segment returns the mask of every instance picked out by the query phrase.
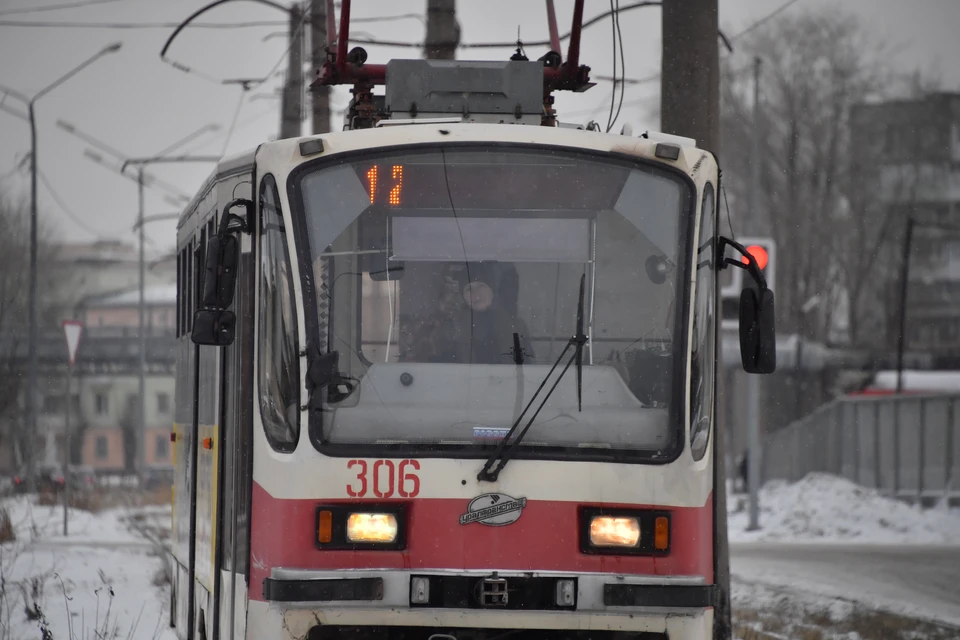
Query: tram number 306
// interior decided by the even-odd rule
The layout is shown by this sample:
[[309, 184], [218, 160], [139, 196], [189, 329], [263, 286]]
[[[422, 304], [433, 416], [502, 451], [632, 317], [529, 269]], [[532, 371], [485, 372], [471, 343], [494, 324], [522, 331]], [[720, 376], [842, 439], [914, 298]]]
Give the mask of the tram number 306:
[[370, 489], [377, 498], [390, 498], [398, 496], [402, 498], [414, 498], [419, 494], [420, 480], [416, 472], [420, 470], [420, 463], [416, 460], [405, 459], [396, 464], [391, 460], [377, 460], [370, 464], [365, 460], [354, 460], [348, 461], [347, 468], [357, 473], [356, 479], [346, 486], [346, 493], [353, 498], [362, 498], [367, 496]]

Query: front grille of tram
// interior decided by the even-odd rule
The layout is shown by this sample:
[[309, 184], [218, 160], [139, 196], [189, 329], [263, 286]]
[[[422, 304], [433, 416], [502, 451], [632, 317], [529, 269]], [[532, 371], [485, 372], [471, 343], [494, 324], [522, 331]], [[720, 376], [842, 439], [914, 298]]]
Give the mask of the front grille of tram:
[[584, 631], [562, 630], [449, 628], [409, 627], [367, 627], [321, 626], [312, 627], [307, 636], [307, 640], [496, 640], [504, 638], [511, 640], [669, 640], [666, 633], [616, 631]]
[[426, 601], [416, 602], [411, 598], [410, 607], [450, 608], [465, 609], [536, 610], [576, 610], [576, 599], [562, 605], [558, 603], [558, 581], [572, 583], [572, 594], [577, 592], [576, 582], [574, 578], [514, 577], [503, 578], [468, 576], [411, 576], [412, 581], [425, 580], [430, 584]]

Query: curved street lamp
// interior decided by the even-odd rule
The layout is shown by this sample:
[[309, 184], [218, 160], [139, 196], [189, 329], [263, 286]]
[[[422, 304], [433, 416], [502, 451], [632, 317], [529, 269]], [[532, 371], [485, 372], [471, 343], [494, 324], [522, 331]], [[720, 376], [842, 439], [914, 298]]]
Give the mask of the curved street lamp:
[[35, 466], [34, 453], [36, 421], [37, 355], [38, 330], [37, 321], [37, 251], [37, 144], [35, 104], [38, 100], [105, 55], [117, 52], [123, 43], [117, 42], [107, 46], [71, 70], [30, 97], [4, 86], [0, 86], [0, 91], [27, 105], [31, 139], [31, 198], [30, 221], [30, 252], [28, 296], [29, 331], [28, 338], [28, 380], [25, 399], [27, 439], [27, 487], [29, 492], [35, 490]]
[[[139, 211], [135, 228], [139, 233], [139, 353], [140, 360], [138, 389], [139, 387], [139, 436], [137, 440], [137, 453], [141, 483], [144, 479], [146, 470], [145, 453], [146, 423], [146, 384], [145, 380], [146, 364], [145, 311], [145, 224], [148, 220], [144, 213], [144, 170], [147, 165], [156, 164], [200, 163], [215, 163], [220, 160], [220, 156], [188, 155], [173, 156], [163, 155], [189, 142], [209, 129], [210, 124], [169, 146], [159, 155], [141, 158], [129, 158], [125, 160], [119, 170], [120, 175], [126, 175], [126, 167], [133, 166], [137, 171]], [[160, 219], [170, 214], [159, 214], [148, 218]]]

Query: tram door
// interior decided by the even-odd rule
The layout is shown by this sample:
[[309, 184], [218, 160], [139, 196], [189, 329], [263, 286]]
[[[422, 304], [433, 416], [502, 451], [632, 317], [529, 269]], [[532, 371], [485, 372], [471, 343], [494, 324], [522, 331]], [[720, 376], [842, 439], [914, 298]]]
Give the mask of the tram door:
[[[221, 372], [218, 463], [218, 494], [217, 569], [219, 577], [216, 596], [217, 630], [213, 638], [244, 638], [246, 622], [247, 579], [249, 574], [249, 526], [252, 468], [252, 452], [253, 306], [256, 264], [253, 259], [251, 236], [239, 232], [241, 252], [237, 273], [237, 282], [232, 310], [236, 315], [235, 341], [230, 345], [219, 349]], [[245, 175], [220, 184], [218, 188], [221, 203], [234, 197], [249, 197], [250, 175]]]
[[244, 246], [238, 269], [238, 282], [234, 306], [237, 318], [235, 342], [223, 350], [224, 391], [221, 468], [221, 533], [220, 538], [219, 638], [244, 638], [246, 620], [247, 583], [249, 572], [249, 527], [252, 462], [252, 409], [253, 293], [255, 266], [248, 236], [240, 239]]
[[[223, 349], [211, 346], [197, 346], [196, 403], [196, 484], [194, 554], [195, 561], [194, 638], [201, 640], [211, 640], [219, 637], [218, 630], [217, 600], [220, 589], [219, 553], [221, 490], [220, 473], [223, 448], [223, 414], [225, 403], [221, 401], [224, 386], [223, 367]], [[204, 265], [209, 239], [215, 230], [217, 216], [215, 210], [200, 227], [196, 271], [196, 287], [197, 309], [201, 305], [205, 272]]]

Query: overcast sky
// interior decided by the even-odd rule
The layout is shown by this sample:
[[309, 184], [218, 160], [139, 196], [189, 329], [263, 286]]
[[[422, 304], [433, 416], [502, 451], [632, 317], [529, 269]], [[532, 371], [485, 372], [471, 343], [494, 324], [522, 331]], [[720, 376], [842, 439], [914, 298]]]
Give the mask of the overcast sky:
[[[160, 61], [159, 53], [172, 28], [140, 29], [12, 26], [10, 22], [177, 23], [210, 0], [107, 0], [77, 8], [26, 13], [21, 10], [73, 3], [78, 0], [0, 0], [0, 82], [29, 96], [111, 42], [122, 42], [122, 50], [100, 60], [37, 102], [40, 171], [78, 222], [73, 221], [41, 182], [39, 202], [44, 218], [61, 240], [80, 241], [101, 237], [135, 241], [131, 228], [137, 209], [136, 184], [83, 157], [90, 145], [55, 126], [58, 118], [129, 156], [150, 156], [208, 123], [222, 127], [184, 148], [188, 152], [219, 155], [239, 152], [278, 135], [280, 101], [275, 97], [286, 63], [261, 87], [246, 94], [241, 105], [242, 90], [207, 78], [261, 78], [280, 62], [287, 48], [283, 13], [252, 2], [237, 1], [212, 10], [199, 19], [205, 22], [275, 21], [278, 25], [223, 29], [190, 29], [178, 36], [168, 56], [200, 72], [188, 75]], [[960, 37], [960, 0], [796, 0], [783, 14], [836, 4], [859, 16], [877, 36], [901, 47], [892, 65], [903, 70], [920, 69], [939, 75], [946, 89], [960, 90]], [[518, 26], [523, 40], [546, 39], [547, 30], [543, 0], [458, 0], [463, 43], [516, 40]], [[659, 72], [660, 14], [656, 7], [626, 12], [621, 16], [628, 78], [646, 78]], [[28, 172], [15, 170], [29, 149], [29, 130], [26, 123], [0, 110], [0, 190], [28, 195]], [[556, 104], [562, 121], [607, 121], [611, 84], [603, 82], [584, 94], [558, 94]], [[636, 133], [657, 127], [658, 82], [629, 87], [617, 129], [630, 122]], [[721, 28], [732, 35], [781, 6], [786, 0], [719, 0]], [[612, 73], [610, 24], [604, 20], [584, 32], [581, 58], [595, 77]], [[353, 30], [381, 38], [421, 43], [424, 33], [423, 21], [415, 17], [353, 25]], [[158, 178], [192, 197], [209, 173], [211, 165], [157, 165], [150, 170]], [[353, 18], [424, 13], [426, 0], [355, 0]], [[151, 249], [169, 251], [175, 245], [175, 222], [156, 222], [147, 227]], [[162, 190], [147, 190], [147, 214], [175, 212]], [[367, 47], [370, 62], [384, 62], [391, 57], [417, 57], [420, 51]], [[507, 59], [512, 50], [461, 50], [459, 58]], [[573, 0], [556, 0], [561, 32], [568, 30]], [[588, 0], [585, 16], [600, 14], [610, 6], [606, 0]], [[332, 101], [338, 111], [348, 103], [348, 89], [336, 88]], [[239, 104], [240, 110], [232, 136], [224, 139]], [[529, 58], [539, 57], [546, 49], [530, 48]], [[337, 129], [342, 115], [334, 113]], [[20, 108], [14, 100], [5, 105]]]

